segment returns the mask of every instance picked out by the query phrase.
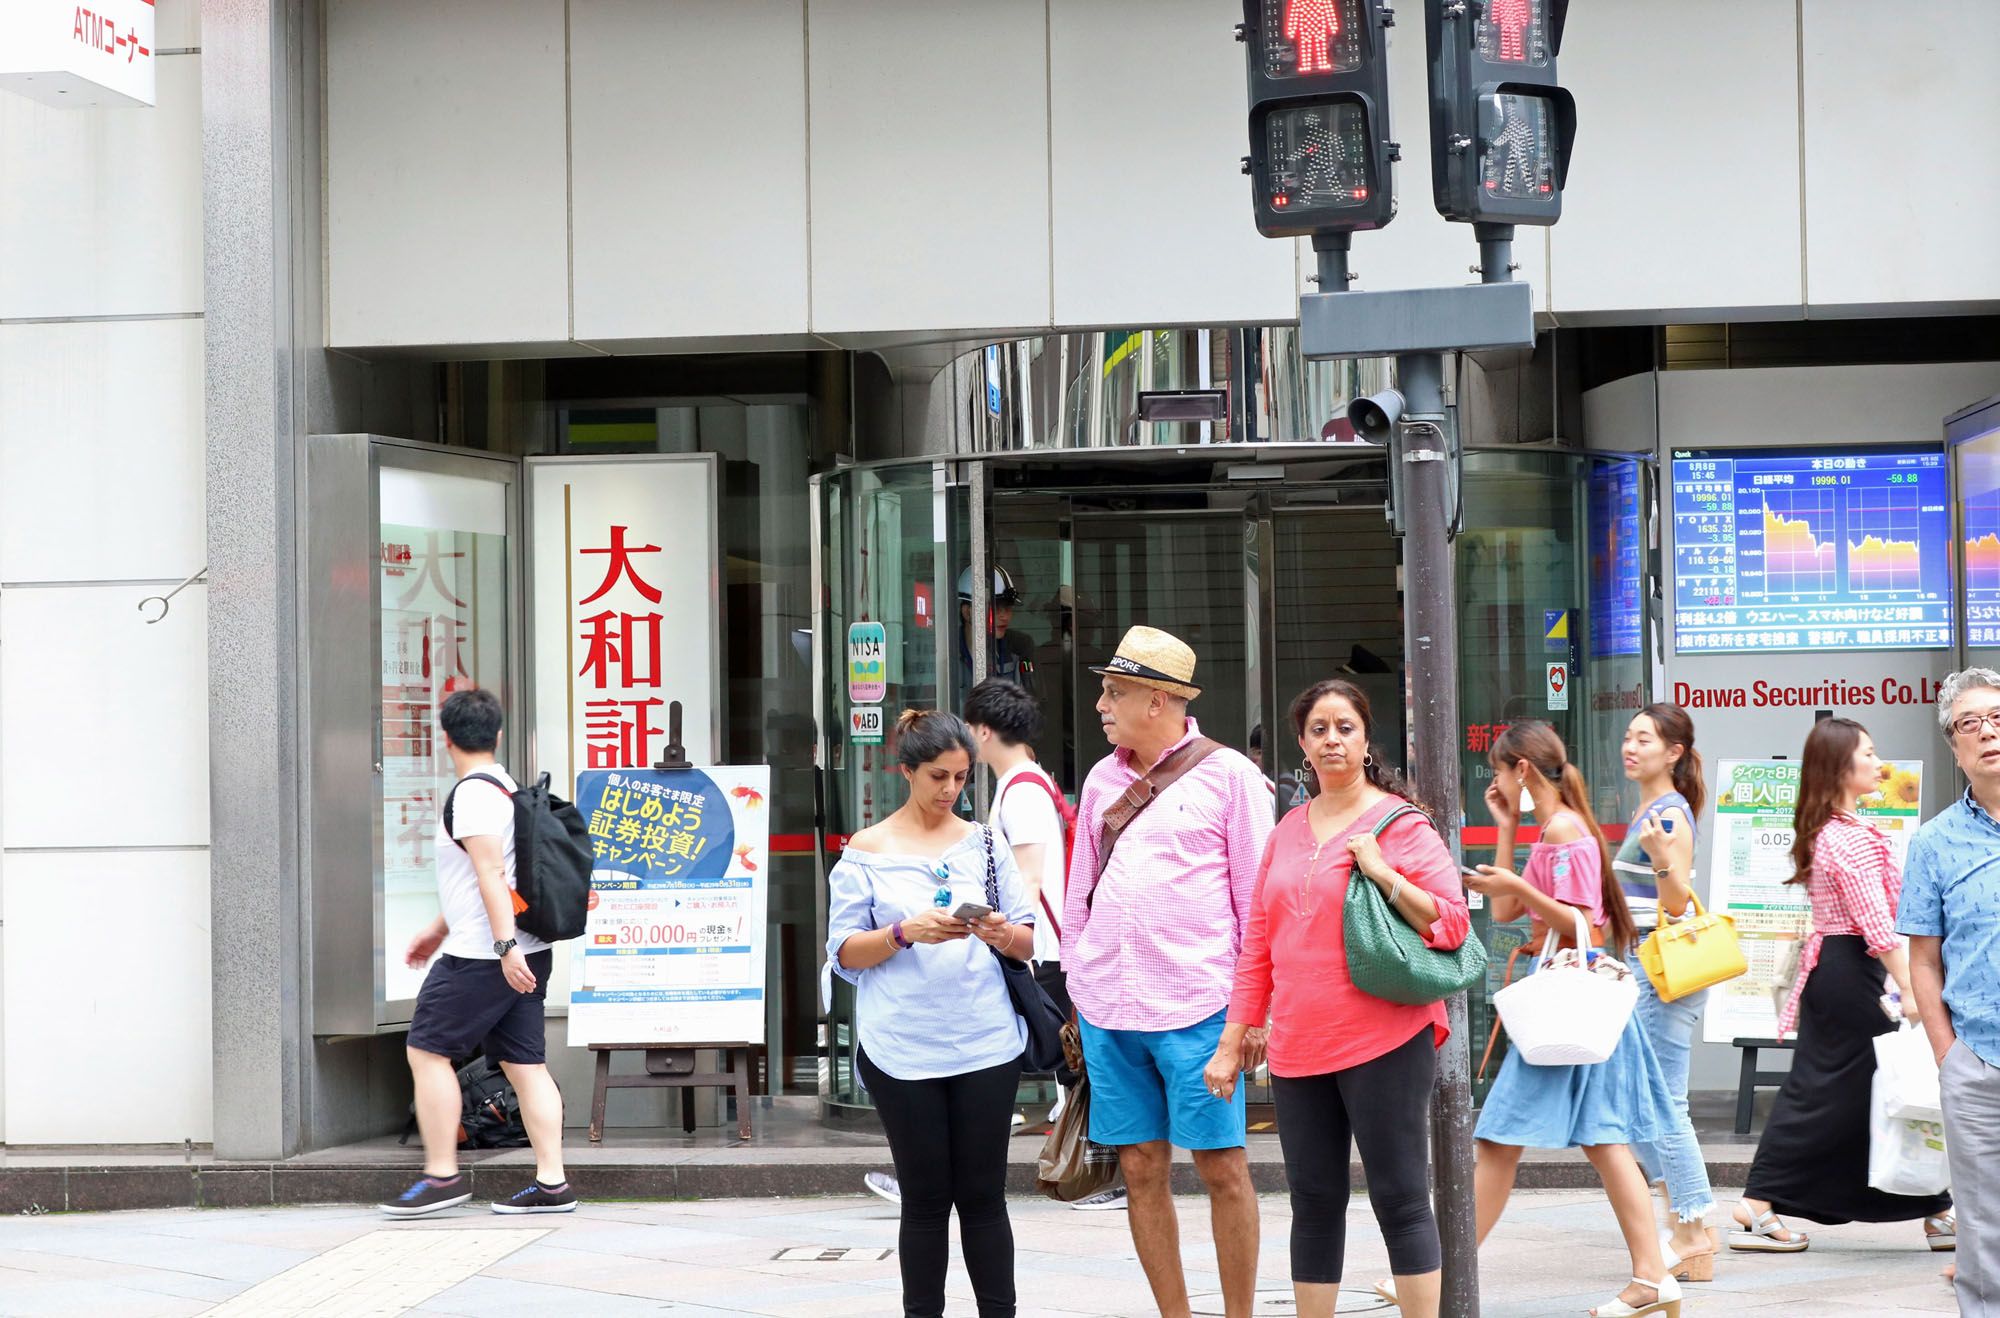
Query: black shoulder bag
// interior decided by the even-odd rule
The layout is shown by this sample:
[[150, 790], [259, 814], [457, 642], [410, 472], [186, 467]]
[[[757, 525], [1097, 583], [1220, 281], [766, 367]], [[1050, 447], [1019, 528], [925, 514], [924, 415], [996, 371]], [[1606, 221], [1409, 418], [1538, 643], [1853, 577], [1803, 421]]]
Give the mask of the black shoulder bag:
[[[1066, 1018], [1034, 977], [1028, 964], [1007, 956], [988, 944], [1001, 967], [1005, 984], [1014, 1009], [1026, 1025], [1027, 1040], [1023, 1055], [1025, 1069], [1031, 1073], [1053, 1073], [1064, 1064], [1061, 1033]], [[982, 825], [985, 849], [985, 891], [988, 906], [1004, 915], [998, 887], [994, 832], [990, 826]]]

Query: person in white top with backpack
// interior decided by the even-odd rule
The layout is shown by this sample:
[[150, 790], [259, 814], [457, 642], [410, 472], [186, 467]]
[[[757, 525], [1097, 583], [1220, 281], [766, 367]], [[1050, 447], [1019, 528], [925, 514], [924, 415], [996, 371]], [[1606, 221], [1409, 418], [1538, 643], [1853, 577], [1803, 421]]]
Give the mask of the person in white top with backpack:
[[[424, 1148], [424, 1173], [397, 1197], [378, 1206], [385, 1215], [402, 1218], [430, 1215], [468, 1202], [473, 1186], [458, 1167], [456, 1139], [462, 1100], [454, 1063], [480, 1048], [497, 1063], [515, 1089], [536, 1165], [536, 1178], [520, 1191], [490, 1205], [497, 1214], [573, 1212], [578, 1200], [563, 1171], [561, 1095], [546, 1066], [545, 998], [552, 969], [552, 947], [516, 921], [530, 909], [517, 878], [538, 837], [532, 830], [517, 853], [517, 795], [526, 795], [496, 759], [503, 714], [498, 697], [481, 688], [456, 691], [441, 704], [438, 720], [439, 745], [449, 755], [458, 781], [441, 805], [436, 851], [441, 914], [409, 943], [405, 962], [414, 969], [432, 963], [415, 1003], [406, 1049], [415, 1087], [415, 1113]], [[572, 892], [574, 910], [559, 920], [565, 934], [581, 913], [581, 894]]]
[[[964, 713], [979, 745], [979, 759], [997, 776], [989, 822], [998, 837], [1008, 844], [1038, 912], [1033, 956], [1035, 977], [1066, 1017], [1075, 1017], [1060, 959], [1061, 917], [1076, 813], [1050, 774], [1036, 762], [1030, 746], [1043, 727], [1040, 708], [1033, 695], [1006, 678], [990, 678], [972, 689]], [[1079, 1212], [1125, 1208], [1127, 1191], [1121, 1180], [1104, 1190], [1071, 1203]], [[1065, 1065], [1054, 1073], [1060, 1089], [1049, 1120], [1056, 1120], [1078, 1076]]]

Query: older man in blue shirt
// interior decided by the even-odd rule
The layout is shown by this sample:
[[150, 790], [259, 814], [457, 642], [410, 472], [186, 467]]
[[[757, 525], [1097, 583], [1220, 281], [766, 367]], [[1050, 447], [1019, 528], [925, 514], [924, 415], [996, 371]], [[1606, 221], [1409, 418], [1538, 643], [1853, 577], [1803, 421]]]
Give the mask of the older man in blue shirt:
[[1923, 826], [1911, 843], [1899, 910], [1898, 932], [1909, 936], [1912, 985], [1932, 1047], [1940, 1061], [1947, 1148], [1958, 1221], [1957, 1289], [1961, 1315], [2000, 1315], [2000, 671], [1970, 667], [1945, 678], [1938, 700], [1939, 723], [1969, 784], [1963, 796]]

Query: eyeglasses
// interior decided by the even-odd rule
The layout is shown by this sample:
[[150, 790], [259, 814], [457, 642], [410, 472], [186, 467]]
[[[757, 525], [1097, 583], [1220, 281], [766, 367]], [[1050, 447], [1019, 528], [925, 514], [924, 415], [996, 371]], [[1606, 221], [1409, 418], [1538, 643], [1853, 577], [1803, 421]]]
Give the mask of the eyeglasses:
[[1978, 734], [1983, 726], [1990, 724], [2000, 732], [2000, 707], [1996, 707], [1981, 713], [1969, 713], [1953, 721], [1951, 727], [1955, 735], [1972, 736]]

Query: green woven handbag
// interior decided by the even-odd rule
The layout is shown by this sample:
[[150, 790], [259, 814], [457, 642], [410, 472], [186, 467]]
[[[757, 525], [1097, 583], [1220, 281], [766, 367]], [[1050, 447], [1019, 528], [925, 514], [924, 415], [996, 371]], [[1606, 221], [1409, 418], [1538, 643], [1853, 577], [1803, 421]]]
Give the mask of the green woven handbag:
[[[1478, 937], [1469, 929], [1462, 947], [1447, 952], [1428, 947], [1419, 932], [1393, 910], [1376, 884], [1357, 865], [1353, 866], [1343, 909], [1345, 949], [1351, 981], [1364, 992], [1397, 1004], [1420, 1005], [1438, 1003], [1478, 981], [1484, 974], [1488, 955]], [[1377, 839], [1392, 822], [1408, 813], [1423, 814], [1412, 805], [1404, 804], [1390, 811], [1371, 831]]]

